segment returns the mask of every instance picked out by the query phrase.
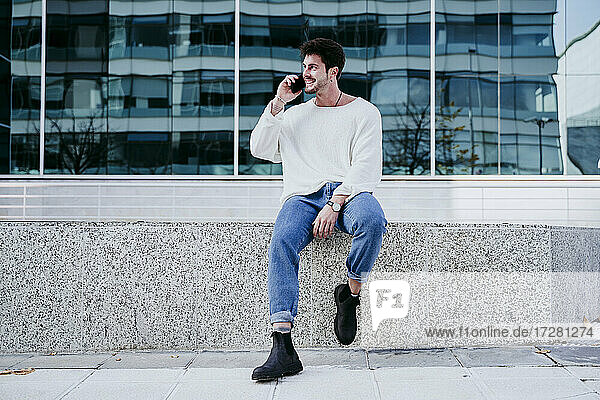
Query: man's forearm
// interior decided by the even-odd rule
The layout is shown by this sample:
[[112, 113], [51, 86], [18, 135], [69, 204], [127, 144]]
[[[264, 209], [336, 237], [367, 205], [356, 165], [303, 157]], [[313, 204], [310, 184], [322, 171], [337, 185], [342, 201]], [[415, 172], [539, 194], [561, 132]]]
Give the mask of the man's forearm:
[[270, 111], [273, 116], [274, 116], [280, 112], [282, 110], [283, 110], [285, 104], [276, 97], [270, 102], [271, 104], [271, 109]]

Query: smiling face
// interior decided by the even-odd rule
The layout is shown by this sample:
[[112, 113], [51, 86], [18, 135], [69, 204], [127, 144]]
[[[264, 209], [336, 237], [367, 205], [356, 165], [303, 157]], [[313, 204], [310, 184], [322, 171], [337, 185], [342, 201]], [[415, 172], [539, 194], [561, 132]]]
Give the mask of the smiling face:
[[303, 62], [303, 76], [306, 82], [305, 93], [310, 94], [316, 93], [329, 84], [331, 79], [336, 80], [335, 74], [337, 70], [337, 67], [331, 67], [328, 75], [325, 64], [318, 55], [306, 55], [306, 56]]

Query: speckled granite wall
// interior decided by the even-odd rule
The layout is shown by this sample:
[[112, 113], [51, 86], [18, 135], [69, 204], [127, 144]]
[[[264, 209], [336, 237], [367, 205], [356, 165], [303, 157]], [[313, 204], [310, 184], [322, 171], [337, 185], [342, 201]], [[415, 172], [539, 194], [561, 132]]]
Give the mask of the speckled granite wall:
[[[136, 349], [262, 348], [270, 347], [267, 287], [267, 251], [272, 231], [272, 223], [32, 222], [0, 223], [0, 352]], [[368, 290], [362, 290], [359, 333], [352, 347], [382, 347], [415, 348], [488, 343], [483, 339], [467, 341], [427, 338], [424, 327], [522, 322], [580, 322], [584, 315], [591, 319], [600, 316], [600, 229], [510, 225], [406, 224], [390, 223], [369, 282], [379, 279], [401, 279], [409, 281], [413, 293], [407, 318], [383, 321], [377, 331], [371, 331]], [[337, 230], [332, 238], [314, 240], [301, 254], [299, 311], [294, 330], [294, 343], [299, 347], [338, 347], [333, 331], [334, 306], [332, 289], [345, 278], [345, 259], [351, 244], [351, 237]]]

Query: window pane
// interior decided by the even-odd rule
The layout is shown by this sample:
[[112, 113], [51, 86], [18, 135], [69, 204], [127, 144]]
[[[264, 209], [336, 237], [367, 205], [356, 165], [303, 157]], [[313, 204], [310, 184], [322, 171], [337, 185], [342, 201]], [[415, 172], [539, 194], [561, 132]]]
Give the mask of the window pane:
[[[384, 150], [384, 174], [423, 174], [429, 171], [429, 74], [429, 5], [419, 1], [382, 2], [367, 0], [363, 2], [337, 3], [336, 13], [330, 13], [319, 4], [305, 1], [280, 3], [276, 15], [270, 15], [270, 10], [255, 3], [256, 7], [242, 8], [240, 91], [240, 173], [253, 174], [281, 174], [281, 165], [253, 158], [249, 152], [249, 136], [265, 106], [273, 96], [281, 80], [286, 74], [302, 72], [298, 48], [302, 42], [318, 37], [334, 39], [343, 46], [347, 60], [339, 84], [342, 91], [369, 100], [379, 108], [383, 116]], [[291, 105], [309, 100], [314, 96], [303, 93]], [[281, 25], [286, 27], [285, 35], [279, 31]]]
[[576, 175], [583, 174], [595, 175], [600, 173], [600, 109], [597, 95], [600, 91], [600, 75], [593, 76], [568, 76], [566, 80], [566, 124], [568, 144], [568, 154], [567, 163], [568, 173]]
[[600, 102], [598, 98], [598, 92], [600, 88], [600, 55], [598, 51], [600, 43], [600, 3], [592, 0], [568, 0], [564, 6], [565, 12], [565, 51], [560, 53], [558, 86], [559, 90], [559, 110], [561, 117], [561, 132], [567, 148], [566, 165], [567, 173], [575, 175], [584, 174], [600, 174]]
[[[211, 2], [208, 8], [204, 2], [119, 0], [90, 2], [48, 0], [48, 45], [46, 105], [46, 172], [69, 174], [184, 174], [233, 174], [233, 112], [234, 0]], [[202, 158], [192, 154], [209, 154]]]
[[498, 10], [496, 1], [461, 2], [446, 0], [437, 0], [436, 6], [436, 174], [444, 175], [463, 174], [469, 175], [498, 174], [498, 114], [497, 110], [498, 84], [497, 72], [498, 68]]
[[39, 174], [39, 134], [40, 86], [41, 66], [40, 62], [41, 24], [41, 3], [33, 1], [4, 2], [0, 3], [0, 174]]
[[108, 2], [102, 1], [87, 3], [85, 8], [78, 2], [70, 1], [48, 0], [47, 5], [47, 42], [45, 140], [44, 172], [50, 174], [93, 174], [106, 173], [106, 161], [108, 150], [104, 134], [107, 128], [107, 81], [106, 77], [108, 69], [107, 48]]
[[368, 5], [369, 11], [375, 13], [375, 18], [369, 17], [367, 21], [369, 30], [369, 49], [367, 61], [368, 83], [367, 99], [379, 108], [383, 119], [383, 173], [393, 175], [417, 175], [430, 174], [430, 156], [429, 51], [429, 3], [414, 1], [389, 3], [369, 0]]
[[[531, 174], [535, 175], [563, 173], [558, 117], [557, 92], [554, 76], [509, 76], [501, 78], [500, 86], [501, 114], [502, 174]], [[511, 150], [507, 153], [503, 152], [508, 146]]]
[[[277, 11], [267, 2], [252, 1], [241, 3], [240, 60], [240, 119], [239, 174], [282, 175], [282, 164], [256, 158], [250, 154], [249, 143], [250, 134], [267, 104], [273, 97], [280, 82], [288, 73], [301, 74], [301, 62], [298, 48], [305, 38], [309, 17], [302, 14], [302, 0], [277, 3]], [[324, 20], [313, 16], [311, 22], [313, 29], [324, 33], [337, 24], [335, 16]], [[296, 104], [307, 99], [303, 93], [291, 103]]]

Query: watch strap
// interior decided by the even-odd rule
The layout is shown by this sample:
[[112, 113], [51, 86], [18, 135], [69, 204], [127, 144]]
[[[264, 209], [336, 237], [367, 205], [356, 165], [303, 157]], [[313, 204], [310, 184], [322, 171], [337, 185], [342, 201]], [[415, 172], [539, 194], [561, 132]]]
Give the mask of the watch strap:
[[326, 204], [331, 206], [333, 209], [334, 205], [335, 204], [337, 204], [341, 207], [340, 208], [338, 211], [335, 211], [335, 208], [334, 211], [335, 212], [337, 212], [341, 211], [342, 207], [342, 205], [340, 205], [337, 203], [332, 202], [334, 201], [329, 200]]

